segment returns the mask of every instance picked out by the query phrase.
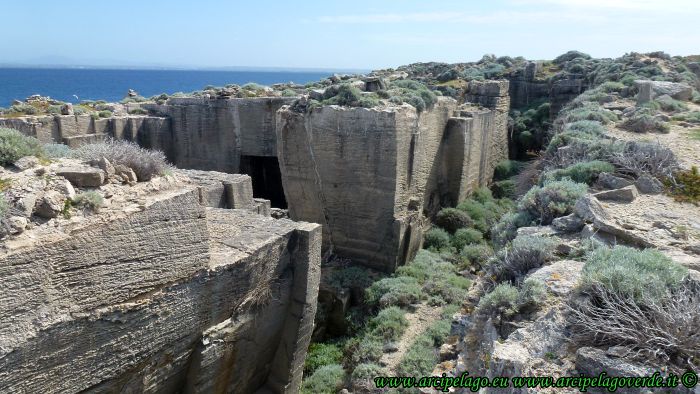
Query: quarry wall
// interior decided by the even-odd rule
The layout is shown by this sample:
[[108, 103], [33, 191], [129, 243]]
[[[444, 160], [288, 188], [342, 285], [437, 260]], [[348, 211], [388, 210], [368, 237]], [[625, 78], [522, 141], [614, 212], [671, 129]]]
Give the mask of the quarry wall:
[[214, 174], [208, 179], [203, 172], [192, 173], [191, 182], [150, 194], [140, 206], [120, 208], [98, 214], [61, 231], [37, 233], [33, 242], [8, 249], [0, 258], [0, 370], [0, 393], [48, 392], [165, 392], [298, 393], [305, 355], [312, 332], [320, 274], [321, 234], [319, 225], [257, 215], [249, 177], [242, 175]]
[[326, 106], [302, 113], [285, 106], [278, 111], [277, 128], [278, 157], [291, 218], [323, 224], [323, 242], [326, 251], [350, 258], [375, 268], [391, 271], [411, 258], [420, 247], [427, 219], [442, 206], [453, 205], [477, 187], [489, 183], [495, 163], [507, 157], [507, 142], [508, 82], [474, 83], [469, 91], [468, 100], [481, 106], [461, 106], [451, 98], [440, 98], [434, 107], [420, 113], [408, 105], [379, 109], [373, 109]]
[[435, 106], [420, 112], [408, 105], [372, 108], [325, 106], [302, 113], [292, 111], [288, 106], [295, 98], [170, 98], [166, 104], [142, 104], [151, 116], [134, 115], [100, 119], [73, 115], [18, 119], [0, 119], [0, 126], [16, 128], [45, 142], [60, 141], [73, 146], [110, 137], [135, 141], [144, 147], [162, 150], [173, 164], [181, 168], [232, 173], [245, 172], [252, 174], [255, 192], [272, 192], [264, 197], [288, 208], [291, 219], [323, 224], [324, 252], [350, 257], [364, 264], [389, 271], [406, 262], [419, 249], [426, 220], [442, 206], [455, 205], [477, 187], [487, 184], [498, 161], [508, 157], [507, 119], [510, 102], [508, 81], [471, 81], [465, 90], [463, 106], [451, 98], [441, 97]]

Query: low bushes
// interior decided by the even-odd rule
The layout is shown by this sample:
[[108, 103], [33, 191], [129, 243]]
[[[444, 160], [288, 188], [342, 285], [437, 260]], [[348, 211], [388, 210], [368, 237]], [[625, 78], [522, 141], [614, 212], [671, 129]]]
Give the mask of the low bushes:
[[339, 345], [332, 343], [312, 343], [309, 347], [305, 361], [304, 368], [304, 374], [308, 376], [318, 369], [326, 365], [341, 364], [343, 354], [342, 349]]
[[534, 218], [527, 212], [510, 212], [503, 215], [497, 224], [492, 227], [490, 235], [492, 243], [498, 247], [502, 247], [516, 237], [517, 229], [521, 227], [526, 227], [533, 224]]
[[498, 201], [493, 198], [489, 189], [485, 188], [481, 188], [473, 193], [472, 197], [460, 203], [456, 208], [467, 213], [473, 222], [473, 227], [483, 233], [488, 233], [489, 229], [496, 223], [501, 215], [508, 211], [509, 207], [505, 201], [501, 200]]
[[161, 151], [150, 150], [142, 148], [135, 143], [129, 141], [117, 140], [109, 140], [102, 143], [88, 144], [81, 147], [74, 151], [74, 155], [78, 158], [88, 161], [97, 161], [105, 158], [115, 165], [123, 165], [132, 169], [136, 175], [139, 181], [148, 181], [154, 176], [164, 174], [168, 166], [165, 156]]
[[455, 233], [459, 229], [467, 227], [472, 225], [472, 221], [469, 215], [462, 210], [454, 208], [444, 208], [437, 213], [435, 220], [435, 224], [450, 233]]
[[558, 181], [548, 181], [544, 182], [543, 186], [535, 186], [526, 193], [520, 201], [518, 206], [519, 210], [526, 212], [543, 224], [550, 224], [554, 218], [570, 214], [577, 199], [586, 193], [587, 185], [582, 183], [578, 183], [568, 179], [563, 179]]
[[415, 278], [411, 277], [400, 276], [396, 277], [385, 278], [373, 283], [366, 291], [366, 302], [370, 305], [378, 305], [382, 307], [393, 306], [406, 306], [416, 303], [421, 299], [422, 293], [422, 287]]
[[508, 247], [502, 249], [490, 260], [487, 263], [486, 271], [496, 282], [511, 281], [516, 281], [532, 269], [540, 267], [553, 258], [554, 254], [554, 242], [552, 239], [538, 236], [516, 236]]
[[71, 204], [76, 207], [82, 208], [94, 211], [98, 211], [102, 207], [104, 203], [104, 198], [98, 193], [94, 191], [88, 191], [77, 194], [72, 200]]
[[514, 199], [517, 197], [516, 182], [513, 180], [508, 179], [508, 180], [499, 181], [495, 182], [491, 185], [491, 189], [495, 198], [499, 198], [501, 199], [505, 198], [510, 199]]
[[44, 152], [46, 157], [51, 158], [58, 158], [69, 157], [73, 154], [71, 148], [66, 145], [62, 144], [55, 144], [46, 144], [43, 146]]
[[464, 246], [461, 250], [460, 257], [463, 263], [458, 267], [463, 270], [471, 266], [478, 267], [484, 265], [489, 258], [493, 256], [493, 249], [488, 245], [484, 243], [472, 244]]
[[696, 204], [700, 203], [700, 173], [697, 167], [693, 166], [690, 170], [675, 172], [675, 183], [667, 182], [667, 185], [671, 188], [671, 193], [677, 201], [688, 202]]
[[687, 269], [673, 262], [662, 253], [651, 250], [638, 250], [622, 246], [611, 248], [599, 248], [590, 253], [583, 270], [580, 291], [585, 296], [569, 303], [571, 311], [569, 318], [574, 342], [580, 346], [625, 346], [631, 351], [626, 356], [647, 363], [651, 361], [660, 365], [671, 364], [671, 369], [678, 371], [690, 367], [700, 359], [700, 338], [697, 334], [700, 327], [700, 283], [688, 278]]
[[457, 249], [455, 250], [461, 251], [465, 246], [480, 243], [484, 241], [483, 234], [479, 231], [475, 229], [471, 228], [464, 228], [456, 231], [451, 241], [452, 245]]
[[301, 390], [301, 393], [306, 394], [334, 394], [343, 388], [345, 380], [345, 372], [342, 366], [337, 364], [332, 365], [327, 365], [320, 368], [310, 376], [304, 380]]
[[493, 180], [498, 181], [507, 179], [518, 174], [523, 167], [523, 163], [518, 161], [512, 160], [505, 160], [498, 162], [494, 169], [494, 175]]
[[408, 323], [404, 316], [405, 312], [396, 306], [392, 306], [381, 310], [376, 317], [372, 318], [368, 323], [368, 330], [369, 335], [388, 341], [394, 341], [398, 339], [403, 335]]
[[641, 109], [636, 111], [633, 115], [623, 122], [620, 127], [626, 130], [639, 133], [654, 132], [661, 132], [665, 133], [669, 131], [669, 127], [665, 122], [646, 111]]
[[451, 243], [449, 233], [444, 230], [440, 228], [432, 228], [425, 234], [424, 243], [424, 247], [430, 250], [439, 251], [450, 247]]
[[621, 144], [617, 150], [609, 156], [609, 161], [614, 164], [619, 172], [637, 177], [643, 174], [648, 174], [660, 179], [672, 178], [674, 173], [678, 168], [678, 163], [672, 150], [658, 143], [638, 142], [631, 141]]
[[482, 297], [477, 306], [476, 311], [482, 314], [492, 316], [497, 316], [502, 319], [510, 317], [518, 313], [527, 311], [537, 307], [545, 301], [546, 291], [543, 283], [537, 280], [531, 279], [526, 279], [519, 288], [514, 286], [509, 283], [503, 283], [498, 285], [490, 292]]
[[0, 165], [5, 166], [10, 165], [22, 157], [27, 156], [32, 156], [43, 157], [45, 154], [43, 147], [40, 141], [33, 137], [27, 136], [16, 130], [7, 128], [0, 128]]
[[556, 181], [568, 178], [576, 182], [591, 185], [602, 172], [613, 173], [615, 169], [613, 165], [607, 162], [596, 160], [593, 161], [576, 163], [562, 169], [557, 169], [545, 172], [541, 178], [545, 181]]

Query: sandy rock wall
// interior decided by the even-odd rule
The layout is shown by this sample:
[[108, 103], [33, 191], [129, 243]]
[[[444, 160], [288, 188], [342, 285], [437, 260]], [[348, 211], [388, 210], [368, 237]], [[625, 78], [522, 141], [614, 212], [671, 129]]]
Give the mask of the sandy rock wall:
[[[172, 98], [164, 105], [147, 105], [143, 107], [169, 119], [171, 140], [167, 141], [169, 149], [163, 149], [170, 160], [178, 167], [236, 173], [240, 168], [240, 159], [242, 155], [259, 156], [276, 156], [275, 113], [280, 107], [294, 100], [289, 98], [204, 99], [194, 98]], [[154, 131], [147, 130], [146, 135]]]
[[[312, 331], [320, 273], [321, 237], [319, 225], [267, 218], [250, 211], [253, 202], [242, 204], [242, 197], [250, 187], [250, 178], [240, 175], [230, 179], [204, 178], [156, 192], [135, 209], [112, 210], [92, 216], [62, 231], [36, 229], [35, 242], [6, 250], [0, 258], [0, 387], [0, 392], [221, 392], [250, 393], [263, 388], [272, 392], [297, 393], [305, 354]], [[233, 199], [235, 206], [246, 205], [246, 209], [209, 208], [201, 205], [203, 190], [215, 195], [214, 181], [230, 185], [238, 201]], [[225, 187], [221, 198], [210, 201], [227, 201]]]
[[441, 98], [432, 109], [419, 113], [413, 107], [406, 105], [381, 109], [354, 108], [326, 106], [302, 114], [284, 106], [277, 114], [277, 148], [283, 183], [291, 218], [323, 224], [324, 250], [354, 259], [372, 267], [391, 271], [412, 257], [420, 246], [427, 215], [435, 213], [441, 206], [450, 205], [476, 187], [489, 182], [494, 164], [507, 157], [507, 139], [508, 83], [504, 82], [475, 86], [470, 98], [494, 109], [461, 108], [454, 99]]

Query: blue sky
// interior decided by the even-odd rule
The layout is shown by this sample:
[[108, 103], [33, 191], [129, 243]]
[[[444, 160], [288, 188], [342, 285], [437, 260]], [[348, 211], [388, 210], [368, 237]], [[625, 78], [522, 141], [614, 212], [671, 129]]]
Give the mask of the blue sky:
[[425, 0], [283, 1], [166, 0], [76, 1], [34, 0], [3, 3], [3, 17], [0, 26], [0, 63], [71, 63], [98, 65], [147, 65], [201, 67], [253, 66], [292, 68], [368, 69], [394, 66], [420, 61], [460, 62], [477, 60], [485, 53], [526, 57], [530, 59], [549, 59], [570, 49], [577, 49], [598, 57], [616, 57], [630, 51], [644, 52], [662, 50], [674, 55], [700, 54], [700, 2], [696, 0], [569, 0], [429, 1]]

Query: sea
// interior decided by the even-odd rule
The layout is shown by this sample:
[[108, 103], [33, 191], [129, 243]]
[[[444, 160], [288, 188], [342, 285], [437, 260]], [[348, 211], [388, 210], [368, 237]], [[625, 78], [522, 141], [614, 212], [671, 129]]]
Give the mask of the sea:
[[243, 84], [253, 82], [264, 85], [291, 82], [303, 84], [325, 78], [334, 72], [312, 71], [214, 71], [192, 70], [164, 70], [106, 69], [71, 68], [0, 68], [0, 107], [9, 107], [14, 99], [23, 100], [29, 96], [37, 94], [68, 102], [77, 103], [84, 100], [104, 100], [113, 103], [124, 98], [129, 89], [133, 89], [141, 95], [147, 97], [163, 93], [190, 92], [203, 89], [206, 85], [221, 86], [229, 84]]

